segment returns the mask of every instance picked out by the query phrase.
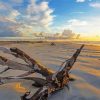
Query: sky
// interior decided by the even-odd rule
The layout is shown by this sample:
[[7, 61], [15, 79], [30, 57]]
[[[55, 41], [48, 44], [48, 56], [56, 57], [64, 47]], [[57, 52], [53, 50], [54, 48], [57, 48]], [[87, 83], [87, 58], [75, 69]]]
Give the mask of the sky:
[[60, 33], [64, 30], [70, 29], [71, 30], [75, 33], [80, 34], [84, 36], [93, 36], [100, 37], [100, 0], [0, 0], [0, 37], [3, 37], [8, 36], [6, 37], [15, 36], [31, 36], [35, 33], [40, 32], [45, 32], [51, 34], [56, 33]]

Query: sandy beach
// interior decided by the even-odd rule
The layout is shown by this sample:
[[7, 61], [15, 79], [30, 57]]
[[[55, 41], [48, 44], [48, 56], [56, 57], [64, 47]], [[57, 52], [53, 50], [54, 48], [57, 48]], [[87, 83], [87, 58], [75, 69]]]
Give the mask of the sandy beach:
[[[68, 89], [66, 87], [62, 90], [59, 91], [53, 95], [49, 97], [49, 100], [100, 100], [100, 46], [90, 45], [85, 45], [85, 46], [77, 60], [77, 61], [71, 70], [71, 72], [70, 76], [75, 79], [75, 81], [69, 83], [70, 90], [68, 92]], [[51, 46], [50, 43], [10, 43], [6, 44], [0, 43], [0, 46], [9, 47], [17, 47], [19, 48], [35, 59], [39, 62], [51, 69], [55, 71], [56, 71], [59, 69], [62, 62], [71, 57], [76, 50], [76, 49], [80, 47], [81, 44], [77, 44], [72, 42], [57, 42], [55, 46]], [[24, 94], [27, 90], [33, 91], [32, 93], [36, 91], [36, 88], [31, 86], [32, 81], [27, 81], [23, 80], [20, 82], [10, 83], [8, 84], [0, 85], [0, 100], [20, 100], [20, 96]], [[22, 71], [16, 70], [10, 70], [0, 75], [1, 76], [16, 76], [24, 72]], [[22, 62], [20, 63], [24, 63], [23, 61], [10, 55], [6, 54], [5, 54], [0, 51], [0, 55], [1, 55], [12, 60]], [[37, 76], [41, 77], [41, 76], [37, 74], [33, 74], [33, 76]], [[4, 67], [5, 66], [0, 66], [0, 70], [2, 70]]]

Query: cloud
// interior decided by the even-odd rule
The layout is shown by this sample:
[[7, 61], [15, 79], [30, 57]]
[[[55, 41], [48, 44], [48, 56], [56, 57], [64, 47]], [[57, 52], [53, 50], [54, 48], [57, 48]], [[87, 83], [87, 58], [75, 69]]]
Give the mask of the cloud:
[[80, 26], [84, 26], [88, 24], [88, 22], [86, 21], [82, 21], [78, 19], [70, 19], [72, 20], [68, 20], [68, 25], [72, 27], [75, 26], [73, 27]]
[[21, 34], [17, 32], [11, 30], [7, 28], [4, 30], [0, 30], [0, 37], [17, 37], [21, 36]]
[[0, 10], [5, 10], [7, 7], [7, 5], [1, 2], [0, 3]]
[[85, 2], [87, 0], [76, 0], [76, 2]]
[[53, 11], [54, 10], [50, 8], [48, 4], [48, 2], [44, 1], [40, 2], [42, 3], [37, 4], [36, 1], [37, 0], [30, 0], [30, 4], [28, 5], [27, 10], [28, 17], [30, 20], [28, 21], [32, 23], [29, 24], [35, 25], [33, 24], [37, 25], [36, 24], [41, 27], [44, 28], [48, 28], [53, 22], [53, 20], [54, 16], [52, 15]]
[[[52, 28], [53, 32], [57, 32], [57, 31], [61, 32], [64, 30], [69, 29], [74, 30], [81, 29], [89, 24], [88, 23], [88, 22], [84, 20], [75, 19], [71, 19], [66, 22], [65, 23], [65, 24], [53, 27]], [[55, 31], [55, 30], [56, 30], [56, 31]]]
[[18, 17], [17, 16], [17, 21], [19, 21], [22, 25], [23, 26], [19, 29], [21, 32], [22, 33], [26, 33], [28, 31], [29, 34], [32, 34], [34, 32], [39, 32], [44, 30], [45, 31], [50, 31], [50, 27], [53, 23], [53, 22], [55, 15], [54, 17], [53, 12], [54, 10], [49, 7], [49, 3], [45, 1], [44, 1], [37, 3], [37, 0], [30, 0], [30, 1], [25, 11], [25, 14], [19, 14], [19, 12], [16, 12], [16, 13]]
[[93, 0], [76, 0], [76, 2], [81, 3], [88, 1], [91, 2]]
[[95, 3], [90, 3], [90, 6], [94, 8], [100, 8], [100, 3], [98, 2], [93, 2]]
[[67, 38], [73, 38], [75, 36], [75, 32], [74, 34], [73, 31], [68, 29], [63, 31], [62, 36], [63, 36]]
[[53, 26], [53, 29], [57, 30], [56, 31], [57, 33], [57, 31], [62, 33], [63, 30], [69, 29], [74, 31], [75, 33], [80, 34], [86, 36], [92, 36], [99, 35], [100, 33], [100, 16], [96, 17], [90, 17], [83, 20], [81, 19], [71, 19], [66, 22], [62, 25], [57, 26], [54, 28]]
[[72, 19], [68, 21], [66, 26], [64, 27], [69, 28], [73, 30], [78, 33], [80, 33], [84, 35], [93, 35], [100, 34], [99, 28], [100, 24], [100, 18], [99, 17], [91, 18], [93, 17], [90, 18], [85, 20], [73, 19]]
[[2, 2], [0, 2], [0, 12], [5, 13], [7, 13], [3, 11], [8, 11], [8, 13], [11, 9], [11, 6], [10, 8], [9, 4]]
[[[25, 36], [29, 36], [33, 35], [34, 32], [38, 32], [43, 31], [43, 30], [48, 31], [50, 30], [50, 26], [52, 25], [54, 17], [53, 12], [54, 10], [49, 7], [49, 2], [43, 1], [37, 3], [37, 0], [29, 0], [29, 2], [27, 6], [27, 7], [24, 8], [24, 12], [20, 12], [13, 7], [12, 4], [13, 3], [20, 4], [24, 1], [22, 0], [10, 0], [8, 1], [13, 2], [10, 4], [9, 2], [9, 4], [4, 2], [0, 2], [0, 16], [5, 18], [6, 20], [3, 19], [3, 21], [1, 22], [0, 23], [2, 23], [6, 24], [7, 23], [7, 25], [2, 27], [3, 26], [0, 26], [1, 32], [0, 30], [0, 34], [4, 34], [3, 33], [4, 28], [6, 31], [5, 33], [7, 34], [7, 30], [9, 34], [10, 32], [15, 34], [16, 33], [17, 36], [17, 33], [19, 37], [20, 35]], [[9, 20], [9, 24], [8, 22], [5, 21]], [[1, 21], [2, 19], [2, 18], [0, 18]], [[16, 31], [14, 32], [14, 29]], [[12, 26], [11, 24], [12, 22]], [[19, 28], [18, 26], [19, 24]]]
[[7, 17], [9, 20], [17, 22], [16, 21], [17, 17], [21, 14], [16, 10], [12, 10], [8, 16]]
[[0, 37], [4, 37], [15, 36], [21, 36], [21, 35], [18, 31], [17, 29], [19, 28], [19, 24], [16, 23], [4, 17], [0, 17]]
[[20, 14], [17, 10], [13, 9], [13, 7], [7, 3], [3, 2], [0, 2], [0, 16], [5, 16], [3, 17], [12, 18], [10, 17], [15, 18]]
[[1, 37], [6, 36], [21, 36], [21, 35], [18, 31], [18, 29], [20, 26], [19, 22], [16, 21], [17, 16], [21, 14], [16, 10], [12, 8], [13, 7], [9, 5], [9, 4], [4, 2], [0, 2], [0, 35]]

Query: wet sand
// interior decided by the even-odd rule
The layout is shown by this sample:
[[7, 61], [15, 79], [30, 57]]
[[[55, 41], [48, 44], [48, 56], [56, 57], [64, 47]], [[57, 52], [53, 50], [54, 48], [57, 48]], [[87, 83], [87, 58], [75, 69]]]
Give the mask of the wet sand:
[[[71, 72], [70, 76], [76, 79], [75, 80], [75, 81], [69, 83], [70, 90], [68, 91], [69, 90], [65, 87], [64, 89], [57, 92], [51, 96], [50, 95], [49, 100], [100, 100], [100, 46], [89, 45], [85, 45], [85, 46], [72, 69]], [[51, 46], [50, 43], [20, 43], [4, 44], [4, 45], [0, 43], [1, 46], [10, 47], [17, 47], [19, 48], [38, 61], [49, 68], [50, 68], [56, 71], [58, 70], [62, 62], [67, 59], [71, 57], [76, 50], [76, 49], [80, 47], [80, 44], [78, 44], [67, 42], [63, 42], [61, 43], [56, 43], [56, 46]], [[32, 91], [32, 93], [36, 91], [36, 88], [31, 86], [32, 82], [33, 81], [27, 81], [23, 80], [20, 82], [5, 84], [0, 86], [0, 100], [20, 100], [20, 96], [26, 92], [28, 90]], [[10, 70], [0, 75], [1, 76], [16, 76], [24, 72], [22, 71], [16, 71]], [[5, 54], [1, 52], [0, 51], [0, 55], [6, 57], [15, 61], [20, 61], [18, 62], [24, 63], [23, 61], [10, 55]], [[34, 76], [38, 76], [40, 75], [34, 74], [32, 75]], [[3, 66], [1, 66], [0, 69], [1, 71]]]

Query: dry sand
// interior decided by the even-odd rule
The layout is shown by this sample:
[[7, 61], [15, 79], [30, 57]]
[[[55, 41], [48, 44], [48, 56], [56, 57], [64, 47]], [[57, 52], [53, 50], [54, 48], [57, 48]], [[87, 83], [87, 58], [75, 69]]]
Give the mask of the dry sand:
[[[82, 51], [71, 71], [71, 77], [75, 78], [75, 81], [69, 83], [70, 90], [68, 91], [66, 87], [62, 90], [59, 91], [50, 97], [49, 100], [100, 100], [100, 47], [98, 46], [88, 45], [88, 46], [86, 45]], [[29, 55], [46, 66], [56, 71], [57, 70], [59, 69], [61, 63], [66, 59], [70, 58], [76, 50], [76, 49], [80, 47], [80, 44], [76, 44], [67, 42], [68, 43], [56, 43], [56, 46], [51, 46], [50, 43], [22, 43], [18, 44], [16, 43], [8, 44], [4, 44], [0, 43], [2, 46], [9, 47], [17, 47], [24, 51]], [[21, 83], [19, 82], [15, 83], [11, 83], [0, 86], [0, 100], [20, 100], [20, 96], [26, 91], [29, 89], [29, 90], [34, 92], [36, 89], [36, 88], [31, 86], [32, 81], [22, 81]], [[15, 71], [10, 70], [1, 75], [6, 76], [13, 76], [23, 73], [22, 71]], [[16, 59], [12, 56], [8, 55], [3, 54], [5, 53], [0, 52], [0, 55], [5, 56], [13, 60], [20, 61], [21, 63], [25, 63], [22, 60]], [[1, 71], [2, 69], [2, 65], [0, 69]]]

